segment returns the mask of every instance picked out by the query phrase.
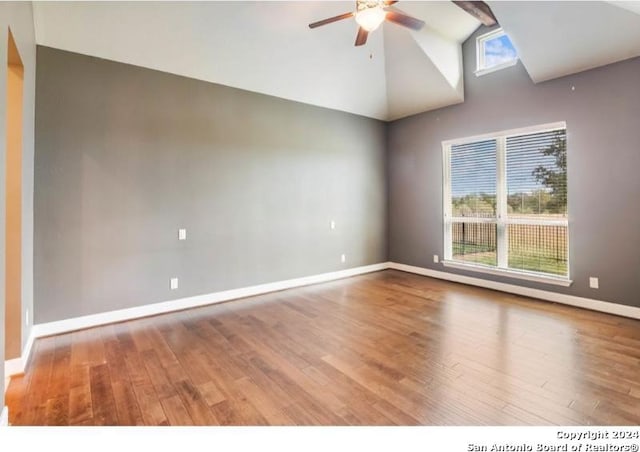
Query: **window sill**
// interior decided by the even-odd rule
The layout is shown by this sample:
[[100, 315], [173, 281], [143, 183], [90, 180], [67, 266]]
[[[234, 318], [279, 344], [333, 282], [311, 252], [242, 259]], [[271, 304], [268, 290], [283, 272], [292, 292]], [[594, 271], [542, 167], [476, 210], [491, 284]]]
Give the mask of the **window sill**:
[[498, 65], [486, 68], [478, 69], [474, 72], [476, 76], [480, 76], [494, 72], [513, 66], [517, 64], [518, 60], [517, 57], [516, 59], [502, 63]]
[[527, 272], [508, 269], [496, 268], [475, 264], [463, 263], [456, 261], [447, 260], [442, 262], [444, 266], [482, 273], [496, 275], [548, 284], [567, 287], [571, 285], [573, 281], [567, 278], [541, 275]]

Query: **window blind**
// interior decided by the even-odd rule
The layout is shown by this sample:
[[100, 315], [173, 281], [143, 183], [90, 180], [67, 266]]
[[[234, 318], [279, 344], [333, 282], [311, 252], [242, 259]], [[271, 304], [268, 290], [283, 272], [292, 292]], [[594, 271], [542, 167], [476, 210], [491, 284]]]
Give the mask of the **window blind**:
[[[451, 212], [454, 220], [451, 225], [452, 247], [452, 252], [454, 259], [481, 264], [495, 266], [497, 262], [496, 229], [497, 161], [497, 140], [482, 141], [451, 146]], [[480, 223], [461, 220], [462, 218], [489, 219], [494, 221], [488, 223]]]
[[496, 140], [483, 141], [452, 146], [450, 155], [451, 193], [451, 211], [453, 217], [495, 218], [496, 212], [497, 168], [496, 157]]
[[443, 143], [446, 157], [445, 184], [445, 259], [539, 274], [568, 277], [567, 162], [565, 125], [554, 128], [533, 127], [525, 132], [503, 132], [487, 138], [470, 141], [457, 140], [449, 145]]
[[566, 217], [567, 211], [566, 150], [566, 130], [555, 130], [506, 138], [506, 158], [508, 206], [507, 214], [511, 216], [529, 217], [533, 215], [540, 216], [546, 216], [550, 218]]
[[508, 266], [515, 269], [562, 275], [566, 275], [568, 258], [567, 185], [566, 131], [562, 129], [510, 137], [506, 139], [507, 205], [507, 215], [510, 220], [517, 220], [517, 224], [508, 224]]

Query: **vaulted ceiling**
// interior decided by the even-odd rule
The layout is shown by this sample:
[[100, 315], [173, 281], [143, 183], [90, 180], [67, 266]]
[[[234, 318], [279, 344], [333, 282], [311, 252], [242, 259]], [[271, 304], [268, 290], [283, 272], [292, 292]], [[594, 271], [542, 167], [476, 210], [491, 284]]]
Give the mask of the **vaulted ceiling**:
[[[310, 22], [354, 10], [354, 1], [333, 1], [233, 1], [223, 2], [33, 2], [37, 44], [163, 71], [297, 101], [385, 120], [390, 120], [464, 101], [461, 44], [479, 27], [479, 22], [449, 1], [403, 1], [397, 4], [401, 10], [425, 21], [427, 25], [417, 33], [388, 22], [371, 34], [365, 47], [353, 47], [357, 26], [354, 20], [344, 20], [311, 31], [307, 26]], [[535, 83], [640, 55], [640, 2], [513, 2], [489, 1], [493, 12], [516, 46], [523, 64]]]
[[578, 2], [511, 2], [491, 1], [489, 4], [503, 27], [508, 33], [519, 53], [520, 58], [532, 79], [536, 83], [619, 61], [640, 55], [640, 2], [600, 2], [596, 1]]

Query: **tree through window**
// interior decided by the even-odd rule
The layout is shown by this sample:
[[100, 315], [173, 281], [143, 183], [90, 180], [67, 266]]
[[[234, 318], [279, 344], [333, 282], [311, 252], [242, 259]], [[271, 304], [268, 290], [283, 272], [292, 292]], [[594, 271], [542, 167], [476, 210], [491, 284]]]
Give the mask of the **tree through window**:
[[555, 126], [530, 129], [523, 133], [504, 132], [480, 139], [465, 139], [444, 143], [445, 167], [445, 260], [500, 269], [568, 278], [567, 158], [566, 153], [566, 128], [563, 123]]

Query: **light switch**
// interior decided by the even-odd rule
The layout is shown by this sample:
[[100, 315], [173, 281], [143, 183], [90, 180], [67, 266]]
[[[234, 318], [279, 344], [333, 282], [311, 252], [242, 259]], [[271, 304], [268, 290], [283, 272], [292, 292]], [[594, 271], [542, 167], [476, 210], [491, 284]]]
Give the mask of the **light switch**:
[[186, 229], [179, 229], [179, 233], [178, 236], [179, 240], [186, 240]]
[[335, 230], [336, 226], [336, 224], [334, 220], [333, 219], [330, 223], [330, 228], [331, 230]]
[[178, 278], [171, 278], [170, 281], [170, 289], [173, 290], [178, 289]]

